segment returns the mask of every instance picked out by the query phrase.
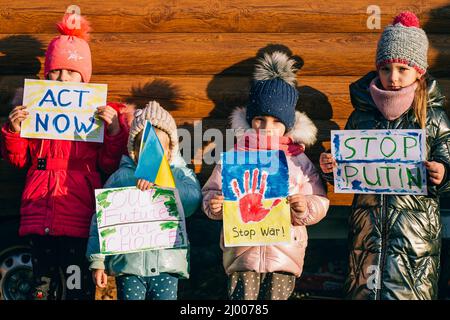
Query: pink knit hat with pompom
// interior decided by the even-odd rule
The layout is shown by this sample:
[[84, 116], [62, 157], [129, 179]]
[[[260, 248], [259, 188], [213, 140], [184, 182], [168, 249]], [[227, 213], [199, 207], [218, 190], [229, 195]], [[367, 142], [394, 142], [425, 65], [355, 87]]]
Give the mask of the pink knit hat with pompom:
[[[62, 69], [72, 70], [80, 73], [82, 77], [82, 81], [86, 83], [90, 81], [92, 70], [91, 52], [88, 44], [90, 27], [88, 21], [81, 15], [70, 14], [66, 13], [61, 22], [57, 23], [57, 28], [61, 35], [54, 38], [50, 43], [46, 52], [44, 71], [45, 79], [51, 70]], [[73, 19], [79, 19], [78, 21]]]

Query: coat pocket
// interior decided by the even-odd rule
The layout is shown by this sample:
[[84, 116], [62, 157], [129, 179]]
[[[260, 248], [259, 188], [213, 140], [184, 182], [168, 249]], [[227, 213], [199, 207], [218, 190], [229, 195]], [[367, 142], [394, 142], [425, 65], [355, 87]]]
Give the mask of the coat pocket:
[[431, 207], [427, 211], [406, 209], [394, 211], [391, 217], [393, 220], [391, 224], [391, 228], [389, 234], [390, 240], [395, 250], [406, 253], [409, 256], [419, 258], [429, 255], [435, 252], [436, 241], [439, 241], [440, 233], [440, 222], [438, 217]]
[[291, 237], [291, 244], [297, 247], [302, 248], [306, 248], [307, 246], [308, 238], [307, 231], [305, 226], [292, 226]]

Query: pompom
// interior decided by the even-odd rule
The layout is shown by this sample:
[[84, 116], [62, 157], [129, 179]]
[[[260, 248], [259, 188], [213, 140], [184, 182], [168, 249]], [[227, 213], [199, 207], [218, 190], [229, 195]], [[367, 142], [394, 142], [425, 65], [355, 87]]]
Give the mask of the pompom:
[[83, 16], [79, 15], [66, 13], [63, 17], [62, 21], [57, 24], [57, 29], [62, 35], [73, 36], [80, 38], [86, 41], [89, 41], [89, 33], [91, 30], [90, 24]]
[[404, 11], [399, 14], [394, 18], [393, 25], [395, 25], [400, 22], [403, 26], [408, 27], [413, 27], [420, 28], [420, 22], [417, 16], [413, 13], [409, 11]]
[[259, 59], [259, 64], [256, 65], [256, 69], [254, 75], [254, 79], [260, 81], [269, 80], [279, 78], [283, 80], [293, 87], [296, 83], [296, 74], [297, 69], [294, 67], [295, 61], [291, 59], [284, 53], [277, 51], [270, 54], [265, 53], [264, 58]]

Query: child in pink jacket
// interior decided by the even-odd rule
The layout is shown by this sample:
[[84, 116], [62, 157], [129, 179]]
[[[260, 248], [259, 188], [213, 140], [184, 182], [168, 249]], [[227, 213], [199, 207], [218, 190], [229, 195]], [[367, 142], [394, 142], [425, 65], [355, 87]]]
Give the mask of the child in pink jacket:
[[[301, 276], [307, 240], [306, 226], [315, 224], [325, 217], [329, 204], [320, 175], [312, 163], [304, 153], [304, 145], [311, 145], [315, 142], [317, 129], [306, 115], [295, 110], [298, 98], [298, 92], [295, 86], [295, 76], [294, 61], [281, 52], [276, 52], [270, 55], [266, 54], [257, 66], [249, 98], [249, 105], [245, 108], [236, 108], [231, 117], [231, 125], [233, 129], [248, 130], [239, 137], [235, 149], [240, 151], [263, 150], [283, 150], [286, 154], [289, 172], [289, 194], [288, 201], [290, 205], [292, 226], [291, 243], [286, 245], [279, 245], [232, 247], [224, 247], [222, 234], [221, 243], [225, 271], [229, 277], [228, 292], [230, 299], [256, 300], [257, 299], [284, 300], [289, 298], [295, 288], [295, 278]], [[209, 218], [220, 221], [223, 217], [223, 205], [221, 165], [218, 164], [202, 190], [203, 196], [203, 209]], [[248, 145], [257, 147], [250, 149]]]

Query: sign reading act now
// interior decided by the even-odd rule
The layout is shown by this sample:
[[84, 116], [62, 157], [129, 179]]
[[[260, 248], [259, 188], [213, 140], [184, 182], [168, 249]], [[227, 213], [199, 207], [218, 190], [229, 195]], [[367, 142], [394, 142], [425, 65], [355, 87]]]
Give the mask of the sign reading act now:
[[27, 106], [30, 115], [22, 122], [21, 129], [21, 137], [96, 142], [103, 142], [104, 134], [104, 125], [102, 120], [98, 119], [95, 115], [97, 107], [106, 105], [107, 89], [107, 85], [103, 84], [80, 83], [40, 80], [25, 79], [24, 90], [23, 105]]
[[426, 171], [423, 161], [425, 161], [425, 130], [409, 129], [411, 130], [349, 130], [331, 131], [332, 153], [336, 160], [338, 166], [334, 172], [335, 182], [335, 193], [369, 193], [392, 194], [427, 194], [426, 177]]

